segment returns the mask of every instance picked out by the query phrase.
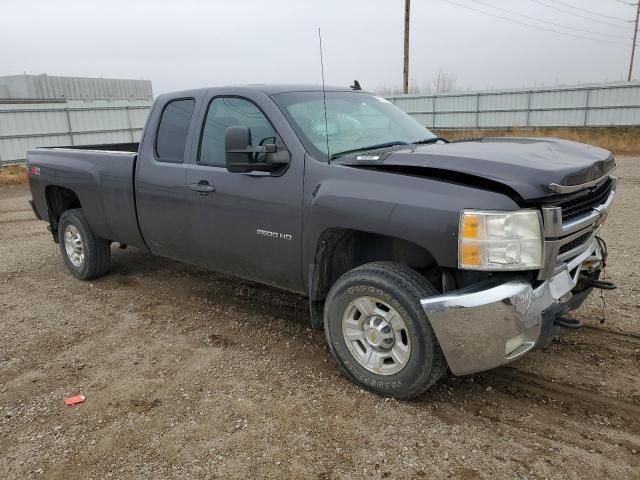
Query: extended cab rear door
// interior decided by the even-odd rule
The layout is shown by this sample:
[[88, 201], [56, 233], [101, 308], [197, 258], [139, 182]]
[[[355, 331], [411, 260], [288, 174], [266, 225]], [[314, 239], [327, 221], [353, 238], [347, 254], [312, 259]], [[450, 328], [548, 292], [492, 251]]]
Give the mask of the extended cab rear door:
[[[284, 141], [292, 131], [273, 102], [266, 94], [250, 89], [246, 91], [221, 89], [210, 93], [203, 103], [192, 148], [194, 152], [193, 161], [186, 166], [186, 204], [185, 215], [188, 219], [188, 235], [191, 251], [198, 264], [220, 271], [294, 290], [302, 291], [301, 264], [302, 197], [304, 164], [304, 151], [299, 145], [288, 148]], [[252, 144], [275, 143], [288, 150], [290, 161], [287, 169], [276, 176], [267, 172], [231, 173], [225, 168], [224, 135], [229, 126], [246, 126], [251, 128]]]
[[158, 98], [147, 122], [138, 160], [136, 175], [136, 201], [140, 230], [149, 249], [154, 254], [184, 261], [190, 261], [190, 240], [187, 235], [188, 227], [188, 219], [185, 213], [186, 203], [186, 192], [185, 183], [186, 171], [185, 162], [192, 156], [190, 140], [195, 129], [197, 107], [200, 99], [197, 95], [187, 95], [177, 98], [162, 96]]

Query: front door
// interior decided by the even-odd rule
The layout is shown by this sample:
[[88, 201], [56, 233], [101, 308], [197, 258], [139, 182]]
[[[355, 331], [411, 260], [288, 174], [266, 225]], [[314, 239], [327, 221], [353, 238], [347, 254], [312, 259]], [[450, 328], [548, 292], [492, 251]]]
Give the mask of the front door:
[[191, 239], [193, 262], [214, 269], [286, 288], [298, 289], [301, 280], [300, 258], [302, 219], [301, 204], [302, 194], [303, 158], [291, 158], [288, 169], [278, 177], [265, 172], [229, 173], [225, 166], [224, 137], [226, 129], [231, 126], [250, 127], [253, 145], [276, 143], [280, 148], [284, 148], [282, 140], [263, 111], [247, 98], [216, 96], [209, 102], [204, 118], [195, 162], [187, 166], [186, 179], [187, 210], [189, 217], [189, 238]]

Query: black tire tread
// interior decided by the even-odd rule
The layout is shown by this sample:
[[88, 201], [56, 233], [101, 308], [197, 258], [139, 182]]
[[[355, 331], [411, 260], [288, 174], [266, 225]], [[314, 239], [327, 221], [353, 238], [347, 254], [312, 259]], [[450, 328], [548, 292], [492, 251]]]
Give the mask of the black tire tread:
[[[325, 305], [325, 331], [327, 331], [326, 324], [328, 318], [327, 307], [332, 300], [333, 294], [337, 291], [341, 284], [355, 280], [362, 280], [375, 281], [384, 287], [385, 283], [399, 287], [410, 296], [422, 320], [428, 324], [428, 320], [419, 302], [421, 298], [425, 298], [440, 294], [429, 281], [413, 269], [400, 263], [385, 261], [378, 261], [365, 264], [355, 268], [346, 273], [335, 282], [328, 295]], [[446, 371], [448, 367], [446, 360], [434, 333], [432, 339], [433, 358], [434, 362], [432, 370], [423, 369], [414, 383], [414, 387], [406, 391], [401, 395], [393, 395], [397, 398], [408, 399], [421, 395], [438, 381]], [[358, 383], [343, 365], [338, 361], [342, 370], [350, 378]], [[335, 354], [328, 338], [330, 349]]]
[[[59, 220], [58, 236], [60, 248], [64, 259], [71, 273], [77, 278], [83, 280], [90, 280], [104, 275], [109, 271], [111, 262], [111, 255], [110, 242], [95, 235], [91, 229], [83, 214], [81, 209], [71, 209], [64, 212]], [[80, 230], [85, 250], [85, 258], [86, 268], [79, 271], [69, 265], [64, 246], [64, 240], [63, 236], [64, 228], [69, 223], [73, 224]]]

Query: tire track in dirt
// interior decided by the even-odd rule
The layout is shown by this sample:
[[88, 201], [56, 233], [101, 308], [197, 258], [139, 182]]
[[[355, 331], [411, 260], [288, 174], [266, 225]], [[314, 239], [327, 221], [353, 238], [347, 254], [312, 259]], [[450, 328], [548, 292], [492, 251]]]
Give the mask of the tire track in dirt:
[[4, 220], [0, 220], [0, 225], [3, 224], [16, 224], [30, 222], [34, 222], [38, 221], [35, 217], [34, 218], [14, 219]]
[[602, 334], [602, 335], [611, 337], [621, 341], [635, 345], [640, 346], [640, 335], [632, 333], [617, 332], [601, 328], [588, 325], [585, 325], [583, 328], [588, 331], [591, 331], [597, 334]]
[[623, 183], [621, 184], [636, 185], [640, 185], [640, 179], [636, 178], [632, 178], [618, 177], [618, 182]]
[[[602, 463], [623, 458], [633, 460], [634, 456], [633, 450], [640, 450], [640, 444], [631, 436], [625, 419], [602, 415], [581, 405], [577, 406], [539, 393], [508, 382], [502, 383], [492, 376], [490, 382], [485, 382], [490, 375], [475, 376], [471, 382], [447, 376], [442, 382], [449, 390], [449, 398], [436, 390], [425, 405], [437, 405], [430, 412], [448, 425], [464, 428], [477, 428], [485, 431], [487, 436], [513, 436], [522, 445], [527, 445], [531, 451], [527, 457], [511, 456], [510, 459], [527, 466], [543, 458], [545, 462], [557, 456], [561, 450], [573, 456], [586, 455]], [[457, 401], [463, 397], [462, 408]]]
[[488, 380], [491, 384], [509, 387], [506, 391], [516, 388], [533, 394], [546, 396], [569, 405], [575, 405], [591, 411], [605, 415], [616, 415], [629, 421], [628, 426], [634, 433], [640, 433], [640, 406], [607, 396], [596, 392], [575, 387], [565, 383], [549, 381], [537, 375], [520, 371], [512, 367], [504, 367], [481, 374], [480, 378]]
[[16, 213], [21, 212], [30, 213], [34, 213], [29, 209], [3, 209], [2, 212], [3, 214], [10, 213]]

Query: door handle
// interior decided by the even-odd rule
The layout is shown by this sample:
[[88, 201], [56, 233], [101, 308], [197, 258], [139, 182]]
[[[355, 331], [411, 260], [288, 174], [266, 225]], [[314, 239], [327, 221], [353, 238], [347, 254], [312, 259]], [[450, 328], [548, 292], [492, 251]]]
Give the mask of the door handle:
[[201, 180], [201, 181], [197, 183], [189, 184], [189, 188], [194, 191], [198, 192], [202, 195], [206, 195], [209, 193], [214, 192], [216, 191], [215, 187], [211, 186], [207, 181]]

